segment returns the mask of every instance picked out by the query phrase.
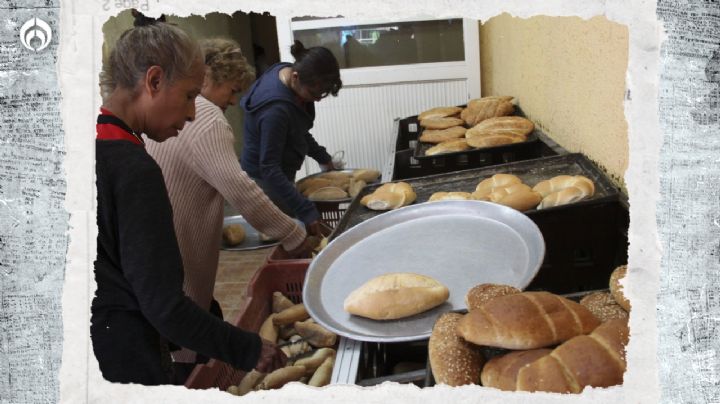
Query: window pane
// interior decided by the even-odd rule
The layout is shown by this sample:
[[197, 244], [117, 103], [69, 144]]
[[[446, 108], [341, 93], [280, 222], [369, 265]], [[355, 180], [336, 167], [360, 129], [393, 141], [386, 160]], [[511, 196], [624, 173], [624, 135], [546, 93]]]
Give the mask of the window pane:
[[331, 50], [340, 64], [340, 68], [350, 68], [424, 63], [464, 61], [463, 28], [463, 19], [443, 20], [406, 22], [322, 28], [293, 31], [294, 38], [302, 42], [306, 47], [323, 46]]

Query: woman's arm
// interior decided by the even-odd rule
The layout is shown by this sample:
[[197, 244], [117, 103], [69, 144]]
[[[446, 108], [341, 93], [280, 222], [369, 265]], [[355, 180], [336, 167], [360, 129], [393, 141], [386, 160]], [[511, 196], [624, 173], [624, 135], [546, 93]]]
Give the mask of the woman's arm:
[[160, 169], [148, 156], [147, 162], [137, 162], [128, 166], [125, 174], [114, 187], [114, 196], [117, 209], [118, 247], [123, 273], [134, 293], [141, 311], [159, 333], [174, 343], [228, 363], [239, 369], [249, 370], [256, 366], [260, 354], [261, 340], [257, 334], [244, 331], [220, 320], [198, 306], [184, 295], [182, 288], [183, 280], [182, 261], [175, 235], [170, 204]]
[[191, 153], [195, 170], [202, 178], [220, 192], [227, 201], [240, 212], [254, 228], [282, 242], [284, 248], [289, 251], [299, 246], [306, 236], [305, 230], [279, 209], [275, 205], [241, 167], [234, 150], [234, 138], [232, 130], [228, 123], [217, 120], [205, 127], [205, 133], [198, 133], [192, 143]]

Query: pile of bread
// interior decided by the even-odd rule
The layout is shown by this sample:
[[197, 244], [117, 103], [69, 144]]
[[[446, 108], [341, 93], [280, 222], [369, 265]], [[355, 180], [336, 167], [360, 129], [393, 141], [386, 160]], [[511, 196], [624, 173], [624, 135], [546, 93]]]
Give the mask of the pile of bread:
[[567, 175], [561, 175], [542, 181], [531, 187], [523, 182], [519, 177], [511, 174], [496, 174], [491, 177], [484, 179], [477, 185], [474, 192], [455, 191], [451, 192], [437, 192], [431, 195], [428, 201], [453, 200], [479, 200], [492, 202], [508, 206], [520, 211], [526, 211], [534, 208], [543, 209], [577, 202], [590, 197], [594, 195], [594, 183], [586, 177], [578, 175], [573, 176]]
[[527, 141], [527, 137], [534, 129], [534, 124], [528, 119], [517, 116], [509, 116], [514, 112], [513, 97], [509, 96], [492, 96], [470, 100], [465, 108], [457, 107], [436, 107], [418, 114], [419, 125], [424, 128], [419, 138], [421, 142], [436, 144], [425, 151], [427, 156], [468, 150], [472, 148], [485, 148]]
[[[629, 335], [627, 311], [630, 307], [619, 283], [626, 270], [624, 266], [616, 269], [610, 281], [611, 293], [588, 295], [580, 303], [546, 292], [522, 292], [510, 286], [487, 284], [479, 285], [471, 289], [466, 296], [468, 314], [444, 313], [435, 323], [429, 343], [429, 355], [432, 372], [436, 382], [453, 386], [476, 384], [508, 391], [542, 391], [562, 393], [580, 393], [586, 386], [605, 387], [621, 384], [626, 367], [625, 350]], [[485, 354], [500, 349], [503, 353], [486, 360]]]
[[315, 322], [309, 315], [305, 307], [302, 303], [295, 304], [280, 292], [274, 292], [272, 299], [272, 313], [264, 321], [259, 331], [259, 335], [265, 340], [285, 346], [281, 348], [288, 358], [287, 366], [267, 374], [261, 373], [256, 370], [249, 372], [243, 377], [238, 385], [230, 385], [226, 391], [235, 395], [244, 395], [251, 391], [277, 389], [288, 383], [297, 381], [315, 387], [321, 387], [329, 384], [333, 369], [336, 352], [337, 335], [329, 331]]
[[355, 197], [360, 191], [364, 187], [369, 183], [377, 181], [380, 176], [380, 171], [373, 169], [357, 169], [350, 171], [331, 171], [322, 173], [299, 180], [296, 184], [296, 189], [309, 199], [313, 201], [332, 201], [346, 199]]

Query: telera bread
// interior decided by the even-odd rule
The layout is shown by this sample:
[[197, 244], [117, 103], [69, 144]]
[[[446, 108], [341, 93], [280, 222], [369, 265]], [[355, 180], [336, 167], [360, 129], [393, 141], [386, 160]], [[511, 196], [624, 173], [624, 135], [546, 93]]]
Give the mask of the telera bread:
[[411, 316], [431, 309], [445, 302], [449, 296], [449, 289], [433, 278], [419, 274], [409, 273], [388, 273], [371, 279], [350, 294], [344, 301], [344, 310], [351, 314], [376, 320], [393, 320]]

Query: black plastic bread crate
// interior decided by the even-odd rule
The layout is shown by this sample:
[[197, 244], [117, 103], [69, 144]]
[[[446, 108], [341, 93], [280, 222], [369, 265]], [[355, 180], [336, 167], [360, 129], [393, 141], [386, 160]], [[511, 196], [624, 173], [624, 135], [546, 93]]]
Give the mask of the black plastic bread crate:
[[416, 115], [398, 120], [398, 128], [395, 149], [396, 152], [408, 149], [414, 149], [421, 129], [419, 125], [419, 121]]
[[[610, 180], [582, 154], [567, 154], [524, 161], [405, 180], [413, 187], [417, 197], [415, 203], [426, 202], [433, 193], [441, 191], [461, 191], [472, 192], [480, 181], [498, 173], [515, 174], [531, 187], [539, 182], [561, 174], [574, 175], [583, 175], [594, 181], [595, 193], [591, 198], [572, 204], [541, 210], [533, 209], [525, 212], [539, 227], [545, 240], [546, 254], [544, 262], [536, 278], [529, 286], [528, 290], [545, 290], [555, 293], [571, 293], [586, 290], [607, 288], [607, 280], [611, 271], [627, 260], [628, 207], [624, 197]], [[379, 184], [364, 188], [352, 202], [330, 237], [334, 239], [348, 229], [370, 218], [384, 213], [368, 209], [359, 203], [360, 199], [377, 188]]]

